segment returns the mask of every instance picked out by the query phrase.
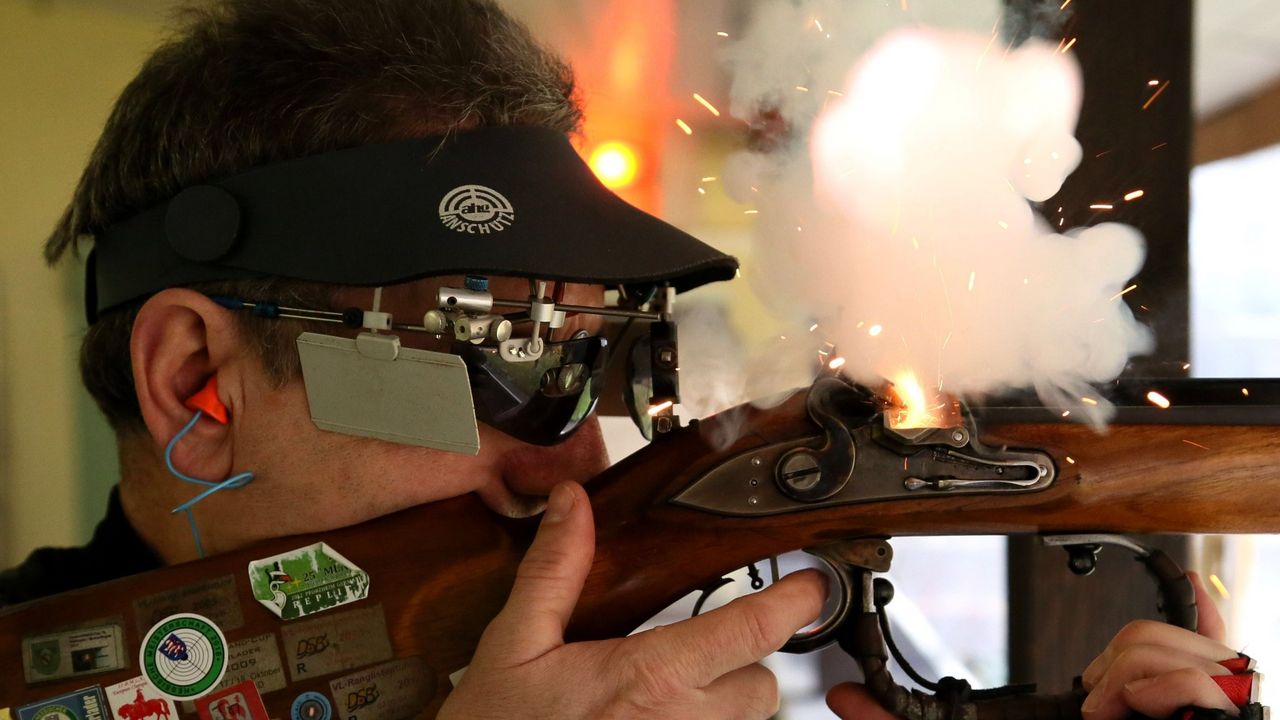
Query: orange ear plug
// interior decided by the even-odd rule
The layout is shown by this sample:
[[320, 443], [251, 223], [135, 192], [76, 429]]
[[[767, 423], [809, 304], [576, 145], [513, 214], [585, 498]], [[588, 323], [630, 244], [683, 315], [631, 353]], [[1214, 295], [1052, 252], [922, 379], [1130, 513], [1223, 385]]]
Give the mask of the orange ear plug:
[[184, 402], [184, 407], [194, 411], [201, 411], [207, 416], [222, 424], [227, 424], [229, 415], [227, 407], [219, 400], [217, 393], [217, 375], [212, 375], [201, 390]]

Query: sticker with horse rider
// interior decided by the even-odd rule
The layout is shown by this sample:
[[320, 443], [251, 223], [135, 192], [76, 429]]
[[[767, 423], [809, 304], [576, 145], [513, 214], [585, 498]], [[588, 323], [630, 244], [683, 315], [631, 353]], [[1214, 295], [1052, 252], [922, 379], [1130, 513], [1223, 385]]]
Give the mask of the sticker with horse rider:
[[299, 695], [292, 704], [290, 714], [290, 720], [332, 720], [332, 706], [328, 699], [321, 693], [308, 691]]
[[253, 597], [279, 617], [286, 620], [305, 616], [363, 599], [368, 596], [370, 582], [368, 574], [322, 542], [289, 552], [250, 562], [248, 568]]
[[244, 681], [202, 698], [195, 703], [200, 720], [269, 720], [269, 716], [256, 686], [252, 681]]
[[428, 702], [434, 689], [434, 674], [430, 672], [420, 658], [413, 657], [395, 660], [330, 681], [330, 691], [337, 705], [338, 718], [342, 720], [394, 720], [415, 716]]
[[24, 638], [22, 645], [24, 664], [24, 675], [27, 683], [36, 683], [94, 674], [126, 668], [128, 661], [123, 648], [122, 629], [119, 624], [105, 624], [60, 632]]
[[107, 705], [99, 686], [92, 686], [50, 699], [20, 707], [16, 710], [18, 720], [106, 720]]
[[139, 598], [133, 603], [139, 634], [143, 633], [164, 618], [179, 613], [188, 612], [202, 615], [225, 631], [238, 630], [244, 623], [234, 575], [225, 575], [191, 585], [183, 586]]
[[139, 653], [139, 663], [144, 675], [162, 695], [174, 700], [188, 700], [201, 697], [212, 691], [220, 682], [228, 667], [228, 645], [222, 630], [207, 618], [192, 613], [180, 613], [161, 620], [144, 635]]
[[160, 694], [144, 676], [140, 676], [105, 688], [106, 699], [115, 720], [166, 720], [178, 718], [177, 708], [171, 700]]
[[369, 606], [288, 624], [282, 628], [281, 634], [292, 680], [297, 682], [304, 678], [330, 674], [391, 659], [393, 654], [382, 605]]

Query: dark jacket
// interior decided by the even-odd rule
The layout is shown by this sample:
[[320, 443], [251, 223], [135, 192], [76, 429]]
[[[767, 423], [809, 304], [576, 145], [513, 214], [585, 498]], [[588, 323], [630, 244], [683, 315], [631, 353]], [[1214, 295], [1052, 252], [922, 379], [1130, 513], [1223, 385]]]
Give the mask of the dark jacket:
[[112, 488], [106, 516], [98, 525], [90, 542], [81, 548], [38, 548], [21, 564], [0, 574], [0, 606], [24, 602], [162, 567], [162, 562], [138, 535], [126, 517], [119, 500], [118, 488]]

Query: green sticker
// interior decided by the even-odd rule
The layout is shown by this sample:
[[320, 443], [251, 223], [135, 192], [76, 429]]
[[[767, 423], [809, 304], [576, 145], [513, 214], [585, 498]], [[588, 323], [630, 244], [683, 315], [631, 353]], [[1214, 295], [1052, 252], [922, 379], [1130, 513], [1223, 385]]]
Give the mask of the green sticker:
[[369, 595], [369, 575], [322, 542], [293, 551], [251, 562], [248, 567], [251, 588], [256, 599], [282, 619], [291, 619], [309, 615], [363, 599]]
[[139, 663], [145, 676], [160, 693], [173, 700], [195, 699], [211, 692], [218, 684], [227, 670], [228, 648], [226, 639], [221, 630], [207, 618], [194, 614], [185, 613], [171, 616], [160, 621], [145, 634], [139, 654]]

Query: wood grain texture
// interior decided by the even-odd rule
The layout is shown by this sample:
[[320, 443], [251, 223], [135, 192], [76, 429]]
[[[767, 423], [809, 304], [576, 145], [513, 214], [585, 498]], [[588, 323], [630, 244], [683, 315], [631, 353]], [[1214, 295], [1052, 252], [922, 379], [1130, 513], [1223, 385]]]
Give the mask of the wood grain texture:
[[[721, 574], [770, 555], [856, 536], [1105, 530], [1136, 532], [1259, 532], [1280, 530], [1280, 504], [1257, 502], [1280, 492], [1280, 427], [1113, 426], [1107, 436], [1068, 424], [1007, 426], [985, 433], [988, 444], [998, 436], [1016, 446], [1045, 448], [1057, 459], [1060, 475], [1052, 487], [1040, 492], [1002, 497], [954, 496], [879, 502], [757, 518], [722, 517], [671, 505], [666, 501], [709, 468], [737, 453], [778, 441], [808, 437], [815, 433], [798, 397], [770, 411], [748, 409], [727, 414], [679, 431], [607, 471], [589, 485], [598, 528], [598, 553], [568, 635], [573, 639], [622, 636], [672, 601]], [[471, 495], [404, 511], [358, 526], [317, 535], [287, 538], [0, 611], [0, 706], [12, 707], [95, 683], [107, 685], [138, 675], [136, 656], [140, 629], [133, 624], [133, 599], [224, 575], [234, 575], [246, 624], [227, 634], [231, 641], [280, 630], [282, 622], [252, 599], [245, 570], [249, 561], [323, 540], [371, 574], [370, 601], [383, 604], [396, 657], [420, 656], [430, 670], [433, 700], [421, 716], [432, 717], [450, 686], [447, 675], [467, 665], [480, 633], [505, 600], [519, 560], [536, 527], [536, 519], [512, 520], [496, 517]], [[135, 657], [129, 670], [30, 687], [22, 681], [21, 639], [110, 615], [124, 617], [127, 652]], [[273, 717], [288, 717], [289, 705], [299, 692], [311, 689], [328, 695], [328, 676], [292, 684], [263, 698]], [[741, 437], [728, 448], [715, 448], [708, 439], [725, 435], [725, 423], [737, 423]], [[1192, 437], [1208, 451], [1181, 441]]]

